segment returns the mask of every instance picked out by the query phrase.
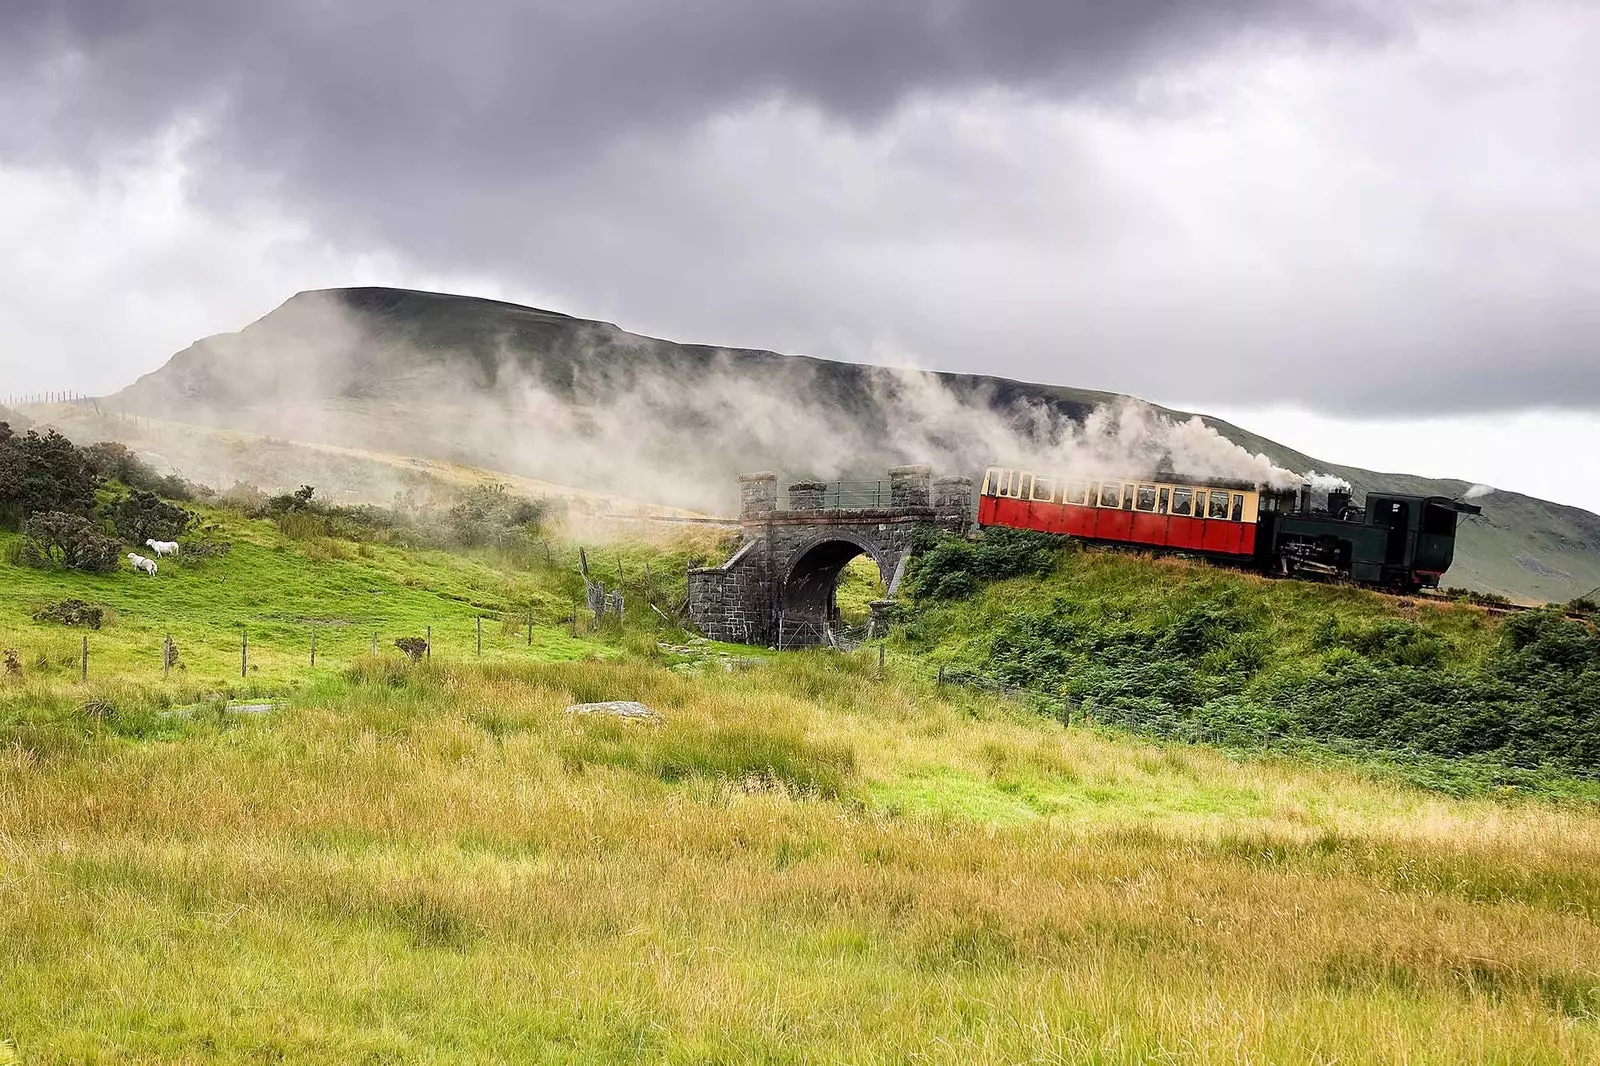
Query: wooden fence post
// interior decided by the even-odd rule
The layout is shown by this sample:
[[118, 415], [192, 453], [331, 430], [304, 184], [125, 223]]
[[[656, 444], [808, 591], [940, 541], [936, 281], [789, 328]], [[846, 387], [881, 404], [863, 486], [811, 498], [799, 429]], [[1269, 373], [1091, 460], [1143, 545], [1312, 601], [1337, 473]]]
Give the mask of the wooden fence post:
[[87, 635], [82, 636], [81, 657], [81, 680], [86, 682], [88, 674], [88, 644]]
[[170, 632], [164, 637], [163, 650], [163, 677], [166, 678], [170, 675], [170, 669], [172, 656], [171, 653], [172, 642]]
[[247, 631], [242, 631], [241, 654], [241, 678], [247, 678], [248, 668], [248, 635]]
[[311, 634], [310, 643], [310, 667], [314, 669], [316, 665], [316, 649], [317, 635], [314, 629]]
[[881, 679], [883, 677], [885, 662], [885, 649], [883, 645], [879, 645], [878, 652], [877, 677]]
[[431, 662], [431, 624], [426, 627], [425, 646], [425, 658]]
[[378, 635], [376, 631], [374, 631], [371, 640], [371, 654], [376, 657], [377, 649]]
[[531, 648], [532, 638], [532, 615], [530, 610], [526, 617], [526, 636], [527, 646]]
[[479, 659], [482, 655], [482, 615], [476, 616], [476, 654]]

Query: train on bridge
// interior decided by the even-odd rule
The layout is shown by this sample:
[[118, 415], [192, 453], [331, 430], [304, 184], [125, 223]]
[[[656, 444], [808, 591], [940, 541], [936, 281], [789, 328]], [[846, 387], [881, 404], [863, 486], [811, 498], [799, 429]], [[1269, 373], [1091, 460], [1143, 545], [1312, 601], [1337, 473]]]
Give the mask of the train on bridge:
[[1480, 507], [1441, 496], [1421, 496], [1382, 492], [1368, 493], [1364, 507], [1355, 507], [1348, 488], [1319, 492], [1309, 484], [1278, 490], [1238, 481], [1147, 478], [1077, 478], [1016, 468], [990, 467], [985, 473], [978, 500], [977, 522], [981, 526], [1002, 526], [1069, 535], [1093, 542], [1188, 554], [1252, 568], [1274, 575], [1343, 580], [1401, 591], [1435, 588], [1452, 561], [1459, 516], [1481, 514]]

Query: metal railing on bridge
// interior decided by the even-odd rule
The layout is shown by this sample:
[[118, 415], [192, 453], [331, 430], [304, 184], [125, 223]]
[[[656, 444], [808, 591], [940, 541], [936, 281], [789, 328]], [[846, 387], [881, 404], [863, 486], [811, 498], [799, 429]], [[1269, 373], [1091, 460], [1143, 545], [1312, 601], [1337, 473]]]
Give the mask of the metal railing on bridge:
[[825, 483], [799, 483], [788, 488], [788, 502], [791, 509], [882, 509], [892, 506], [891, 482], [886, 480], [873, 481], [837, 481]]

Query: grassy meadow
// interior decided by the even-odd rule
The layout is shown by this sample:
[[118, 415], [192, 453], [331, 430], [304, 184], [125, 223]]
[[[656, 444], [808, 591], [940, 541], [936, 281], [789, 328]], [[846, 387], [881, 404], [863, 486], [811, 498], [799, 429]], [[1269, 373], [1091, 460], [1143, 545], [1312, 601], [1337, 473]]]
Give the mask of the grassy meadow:
[[[1600, 809], [1577, 792], [1450, 795], [1405, 781], [1385, 764], [1187, 743], [1044, 713], [1034, 691], [1012, 698], [933, 680], [933, 669], [976, 670], [1015, 620], [1071, 594], [1083, 612], [1175, 630], [1193, 604], [1267, 595], [1261, 678], [1342, 654], [1317, 635], [1327, 613], [1353, 625], [1420, 612], [1373, 597], [1108, 556], [1067, 556], [1055, 575], [991, 585], [969, 600], [917, 608], [878, 673], [876, 650], [780, 654], [690, 641], [658, 619], [631, 587], [627, 629], [567, 626], [579, 592], [568, 565], [285, 537], [268, 524], [213, 514], [235, 546], [226, 557], [143, 576], [90, 577], [1, 566], [0, 643], [23, 650], [21, 677], [0, 676], [0, 1034], [21, 1062], [1090, 1062], [1543, 1063], [1600, 1061]], [[71, 657], [81, 632], [32, 621], [34, 606], [69, 594], [114, 608], [115, 620], [91, 637], [91, 679], [81, 684]], [[1423, 620], [1447, 661], [1470, 665], [1492, 654], [1496, 622], [1463, 607]], [[680, 583], [682, 550], [628, 549], [621, 571]], [[570, 703], [637, 698], [660, 713], [654, 723], [567, 714]], [[409, 635], [434, 625], [435, 659], [413, 665], [370, 634]], [[238, 678], [237, 629], [248, 625], [260, 671]], [[162, 678], [159, 641], [171, 629], [187, 668]], [[281, 705], [264, 715], [229, 712], [228, 696], [266, 696]], [[478, 614], [504, 619], [485, 626], [484, 662], [470, 644]], [[312, 625], [319, 625], [319, 667], [300, 662]], [[534, 612], [534, 647], [511, 621]]]

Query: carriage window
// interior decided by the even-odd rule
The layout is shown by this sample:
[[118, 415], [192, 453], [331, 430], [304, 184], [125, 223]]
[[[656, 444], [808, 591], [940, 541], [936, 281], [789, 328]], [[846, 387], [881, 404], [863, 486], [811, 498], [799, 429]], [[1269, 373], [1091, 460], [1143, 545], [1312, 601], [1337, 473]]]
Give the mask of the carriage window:
[[1156, 489], [1152, 486], [1146, 486], [1140, 485], [1137, 490], [1136, 508], [1141, 511], [1154, 512], [1156, 505]]
[[1185, 488], [1177, 488], [1173, 491], [1172, 514], [1184, 516], [1190, 516], [1194, 498], [1193, 490]]
[[1228, 494], [1221, 492], [1211, 492], [1209, 496], [1209, 508], [1207, 517], [1211, 519], [1226, 519], [1228, 515]]
[[1456, 512], [1437, 506], [1429, 505], [1424, 507], [1422, 533], [1433, 535], [1452, 535], [1456, 528]]
[[1053, 478], [1037, 478], [1034, 485], [1031, 499], [1036, 501], [1049, 502], [1054, 502], [1055, 483]]
[[1233, 502], [1231, 519], [1235, 522], [1239, 522], [1243, 521], [1243, 515], [1244, 499], [1243, 495], [1238, 494], [1234, 494], [1232, 498]]
[[1067, 483], [1062, 496], [1062, 503], [1080, 504], [1084, 502], [1087, 485], [1081, 481], [1073, 481]]
[[1159, 497], [1157, 509], [1157, 513], [1166, 515], [1169, 511], [1169, 504], [1170, 490], [1164, 487], [1159, 490]]
[[1116, 508], [1121, 506], [1122, 485], [1118, 482], [1107, 482], [1102, 484], [1099, 497], [1100, 506]]

